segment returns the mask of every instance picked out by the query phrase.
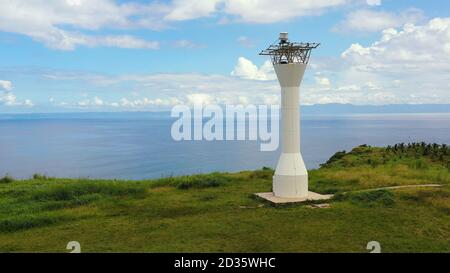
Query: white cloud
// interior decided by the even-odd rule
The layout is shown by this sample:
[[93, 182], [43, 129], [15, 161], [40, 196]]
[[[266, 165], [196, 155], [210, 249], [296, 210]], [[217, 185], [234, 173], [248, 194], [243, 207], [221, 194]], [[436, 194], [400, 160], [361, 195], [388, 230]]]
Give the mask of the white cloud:
[[172, 98], [172, 101], [177, 104], [182, 103], [188, 104], [201, 103], [238, 104], [246, 100], [242, 97], [246, 97], [250, 103], [263, 103], [266, 95], [278, 94], [278, 82], [272, 82], [243, 79], [236, 77], [220, 75], [193, 74], [162, 74], [140, 75], [128, 75], [119, 77], [119, 81], [135, 82], [137, 84], [136, 88], [143, 94], [148, 94], [165, 99]]
[[17, 100], [17, 98], [13, 92], [9, 91], [2, 91], [4, 92], [0, 92], [0, 107], [1, 105], [10, 106], [25, 106], [30, 107], [34, 106], [34, 105], [31, 100], [27, 99], [26, 100], [22, 102]]
[[430, 20], [427, 24], [420, 26], [416, 26], [412, 24], [405, 25], [402, 30], [390, 29], [383, 30], [381, 39], [366, 47], [359, 44], [354, 44], [348, 49], [342, 53], [342, 58], [356, 66], [361, 70], [372, 71], [376, 71], [389, 69], [391, 72], [406, 73], [415, 72], [441, 74], [435, 71], [445, 72], [441, 70], [430, 70], [430, 68], [450, 69], [450, 18], [437, 18]]
[[11, 19], [11, 25], [16, 24], [16, 29], [22, 29], [25, 27], [34, 27], [29, 23], [33, 22], [36, 30], [43, 26], [52, 27], [63, 25], [69, 25], [82, 29], [97, 30], [106, 27], [120, 27], [124, 28], [137, 26], [156, 29], [160, 28], [161, 24], [157, 22], [163, 14], [168, 13], [168, 7], [157, 2], [146, 4], [140, 4], [136, 2], [132, 2], [120, 4], [112, 0], [82, 0], [76, 1], [72, 0], [35, 0], [31, 1], [25, 0], [2, 0], [0, 4], [0, 14], [2, 19]]
[[23, 105], [29, 107], [33, 107], [34, 105], [34, 104], [31, 100], [27, 99], [23, 102]]
[[244, 47], [251, 48], [249, 47], [253, 47], [253, 42], [246, 36], [240, 36], [237, 40], [238, 44]]
[[274, 94], [266, 94], [268, 95], [264, 95], [264, 99], [263, 103], [267, 105], [275, 105], [280, 104], [280, 95]]
[[32, 100], [26, 99], [24, 102], [18, 101], [16, 95], [12, 92], [13, 88], [13, 85], [11, 81], [4, 80], [0, 80], [0, 107], [1, 105], [10, 106], [26, 106], [30, 107], [34, 105], [31, 101]]
[[264, 62], [264, 64], [259, 68], [255, 65], [249, 60], [243, 57], [239, 57], [236, 65], [234, 69], [231, 73], [231, 75], [245, 79], [254, 80], [272, 80], [277, 79], [273, 69], [272, 63], [269, 61]]
[[159, 42], [155, 41], [149, 41], [137, 38], [127, 35], [120, 36], [114, 36], [96, 37], [92, 37], [86, 36], [80, 45], [85, 45], [91, 47], [103, 46], [108, 47], [128, 48], [133, 49], [159, 49]]
[[88, 100], [82, 100], [84, 101], [80, 101], [76, 104], [81, 107], [85, 107], [90, 105], [90, 101]]
[[138, 48], [155, 49], [159, 45], [153, 41], [148, 41], [125, 35], [111, 36], [91, 35], [83, 34], [81, 30], [97, 31], [103, 28], [125, 29], [126, 28], [141, 27], [157, 29], [161, 27], [160, 17], [168, 8], [156, 3], [145, 5], [133, 3], [129, 4], [119, 4], [111, 0], [98, 0], [94, 1], [80, 0], [36, 0], [32, 1], [20, 0], [2, 0], [0, 4], [0, 31], [19, 33], [30, 37], [37, 41], [44, 43], [47, 47], [64, 50], [71, 50], [79, 46], [112, 46], [124, 48]]
[[361, 87], [355, 84], [351, 84], [349, 85], [345, 85], [337, 87], [335, 90], [340, 91], [344, 91], [348, 92], [355, 91], [360, 91], [361, 89]]
[[161, 98], [151, 99], [144, 97], [137, 99], [130, 99], [126, 97], [121, 98], [119, 101], [107, 102], [98, 97], [94, 97], [92, 100], [88, 99], [80, 101], [73, 105], [66, 103], [59, 103], [60, 106], [73, 107], [90, 108], [94, 107], [95, 108], [103, 107], [101, 108], [116, 108], [120, 107], [126, 109], [145, 109], [149, 107], [168, 107], [183, 103], [185, 103], [177, 98]]
[[[313, 56], [301, 88], [302, 104], [331, 103], [375, 104], [412, 103], [450, 103], [450, 97], [448, 75], [450, 75], [450, 18], [435, 18], [422, 25], [407, 24], [399, 29], [389, 28], [382, 31], [378, 40], [368, 45], [356, 43], [350, 46], [336, 59]], [[116, 75], [112, 76], [69, 73], [44, 73], [49, 80], [82, 80], [108, 90], [115, 86], [122, 90], [124, 83], [129, 84], [129, 94], [119, 94], [120, 101], [105, 103], [102, 107], [114, 107], [148, 109], [169, 107], [175, 104], [211, 103], [228, 104], [250, 103], [255, 104], [263, 103], [270, 104], [279, 102], [280, 90], [270, 60], [259, 68], [246, 58], [239, 58], [231, 76], [193, 73], [181, 74]], [[130, 96], [134, 91], [138, 91], [138, 96]]]
[[16, 96], [11, 92], [7, 91], [8, 92], [4, 92], [0, 93], [0, 103], [8, 106], [12, 106], [17, 104], [16, 100]]
[[206, 46], [198, 44], [197, 44], [189, 40], [183, 39], [179, 40], [176, 40], [176, 41], [172, 43], [172, 46], [176, 48], [202, 48]]
[[8, 91], [12, 90], [13, 86], [11, 81], [4, 80], [0, 80], [0, 90], [4, 90]]
[[139, 99], [130, 100], [130, 99], [124, 97], [118, 102], [109, 103], [108, 105], [110, 106], [117, 107], [122, 106], [120, 107], [132, 109], [135, 108], [146, 108], [150, 106], [157, 107], [170, 107], [178, 104], [182, 104], [183, 102], [177, 98], [162, 98], [150, 99], [146, 97]]
[[323, 86], [329, 86], [331, 84], [330, 81], [327, 77], [317, 76], [315, 78], [316, 83]]
[[195, 94], [191, 94], [187, 95], [187, 103], [193, 105], [206, 105], [210, 104], [215, 103], [215, 99], [210, 94], [200, 93], [193, 93]]
[[376, 32], [384, 29], [398, 27], [402, 26], [407, 23], [418, 23], [424, 20], [425, 16], [424, 16], [422, 11], [417, 9], [409, 9], [401, 13], [397, 14], [389, 12], [381, 11], [368, 10], [364, 9], [351, 12], [346, 16], [345, 20], [340, 23], [332, 29], [333, 31], [348, 32], [352, 32], [356, 31], [361, 32]]
[[174, 0], [171, 6], [171, 11], [163, 19], [177, 21], [185, 20], [194, 19], [211, 15], [212, 13], [216, 11], [216, 5], [221, 1], [215, 0]]
[[159, 49], [159, 42], [146, 40], [126, 35], [105, 35], [97, 33], [103, 29], [111, 29], [121, 31], [132, 28], [140, 28], [158, 30], [169, 27], [172, 22], [188, 20], [217, 15], [220, 17], [219, 21], [235, 21], [257, 23], [270, 23], [289, 20], [297, 17], [320, 14], [324, 11], [329, 9], [343, 6], [353, 0], [321, 0], [309, 1], [287, 0], [275, 5], [272, 0], [175, 0], [168, 3], [155, 0], [146, 3], [142, 1], [122, 2], [111, 0], [14, 0], [1, 0], [0, 5], [0, 31], [16, 33], [28, 36], [50, 48], [62, 50], [72, 50], [79, 46], [96, 47], [109, 47], [151, 49]]
[[370, 6], [380, 6], [382, 1], [380, 0], [366, 0], [366, 3]]
[[61, 50], [74, 50], [77, 46], [98, 47], [112, 47], [132, 49], [159, 49], [160, 45], [158, 41], [148, 41], [127, 35], [105, 36], [101, 36], [85, 35], [75, 32], [60, 30], [59, 29], [46, 33], [30, 34], [31, 37], [38, 41], [43, 43], [49, 48]]
[[93, 104], [97, 106], [101, 106], [105, 104], [104, 103], [102, 99], [96, 96], [95, 98], [94, 96]]
[[247, 0], [223, 0], [223, 12], [228, 15], [237, 16], [239, 21], [257, 23], [270, 23], [290, 20], [297, 17], [313, 15], [317, 15], [329, 9], [343, 6], [351, 2], [350, 0], [320, 0], [308, 1], [286, 0], [275, 3], [271, 0], [255, 0], [251, 1]]
[[372, 82], [366, 82], [364, 86], [364, 88], [366, 88], [368, 90], [379, 90], [383, 89], [377, 84]]
[[[256, 23], [270, 23], [289, 20], [297, 17], [320, 14], [328, 9], [342, 6], [353, 1], [350, 0], [321, 0], [309, 1], [287, 0], [281, 1], [277, 5], [271, 0], [179, 0], [175, 0], [170, 6], [170, 11], [163, 19], [173, 21], [187, 20], [210, 16], [217, 14], [224, 16], [230, 16], [238, 21]], [[220, 21], [231, 21], [225, 17]]]
[[435, 18], [423, 25], [406, 24], [402, 29], [389, 28], [381, 32], [379, 40], [367, 46], [359, 44], [353, 44], [341, 54], [340, 63], [334, 67], [323, 64], [317, 65], [318, 69], [325, 69], [327, 74], [333, 75], [333, 84], [326, 88], [319, 86], [310, 86], [306, 88], [304, 98], [308, 103], [323, 102], [341, 102], [359, 104], [425, 103], [450, 103], [450, 95], [448, 81], [448, 75], [450, 75], [450, 18]]
[[[274, 102], [279, 94], [279, 87], [277, 81], [264, 81], [243, 79], [238, 77], [228, 76], [222, 75], [190, 73], [188, 74], [165, 74], [129, 75], [102, 76], [102, 85], [98, 86], [103, 93], [109, 90], [108, 97], [108, 101], [102, 98], [104, 103], [101, 107], [105, 108], [112, 107], [123, 109], [166, 109], [178, 104], [212, 103], [223, 104], [231, 104], [248, 103], [261, 104], [267, 101]], [[43, 73], [46, 79], [54, 81], [83, 81], [91, 84], [93, 79], [101, 76], [93, 74], [89, 76], [85, 74], [79, 74], [77, 79], [77, 73], [69, 72], [67, 76], [62, 72], [58, 72], [55, 77], [47, 72]], [[81, 106], [77, 103], [68, 103], [65, 107], [99, 107], [94, 105], [92, 99], [84, 98], [81, 102]], [[129, 92], [122, 90], [125, 83]], [[111, 93], [117, 86], [119, 90]], [[139, 94], [134, 96], [137, 90]], [[96, 91], [89, 91], [92, 93]]]

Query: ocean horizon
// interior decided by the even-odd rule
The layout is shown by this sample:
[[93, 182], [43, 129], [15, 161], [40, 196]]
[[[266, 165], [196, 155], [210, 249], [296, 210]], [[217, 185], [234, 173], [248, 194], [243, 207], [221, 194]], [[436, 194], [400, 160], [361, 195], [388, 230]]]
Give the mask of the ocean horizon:
[[[169, 112], [120, 112], [118, 113], [63, 113], [41, 114], [0, 114], [0, 151], [0, 175], [8, 175], [18, 178], [29, 178], [35, 173], [56, 177], [112, 179], [123, 179], [127, 180], [148, 179], [212, 172], [231, 172], [258, 169], [264, 166], [275, 168], [280, 149], [272, 152], [260, 152], [260, 141], [176, 141], [172, 139], [170, 132], [172, 124], [176, 119], [171, 117]], [[301, 128], [301, 150], [307, 169], [316, 169], [337, 151], [348, 150], [359, 145], [385, 146], [403, 142], [450, 143], [450, 113], [413, 113], [391, 114], [365, 113], [367, 114], [302, 115]]]

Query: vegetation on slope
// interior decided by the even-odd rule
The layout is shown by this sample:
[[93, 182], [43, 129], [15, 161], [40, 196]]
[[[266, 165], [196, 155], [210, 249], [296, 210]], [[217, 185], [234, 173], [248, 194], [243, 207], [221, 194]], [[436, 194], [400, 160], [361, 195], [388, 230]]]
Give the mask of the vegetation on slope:
[[[337, 153], [319, 169], [310, 171], [310, 189], [320, 193], [334, 193], [335, 197], [327, 209], [313, 209], [307, 204], [276, 207], [255, 198], [253, 193], [271, 191], [273, 170], [269, 168], [237, 173], [217, 173], [141, 181], [123, 181], [51, 178], [36, 174], [32, 179], [16, 181], [10, 177], [0, 178], [0, 252], [46, 251], [63, 252], [68, 241], [80, 241], [83, 252], [183, 252], [187, 251], [214, 252], [313, 252], [336, 251], [366, 252], [366, 243], [373, 240], [380, 241], [383, 252], [429, 251], [450, 252], [450, 194], [449, 149], [446, 145], [400, 144], [392, 147], [381, 148], [362, 145], [349, 152]], [[439, 184], [443, 187], [365, 191], [371, 189], [390, 186]]]
[[382, 148], [371, 147], [367, 145], [362, 145], [353, 149], [351, 152], [341, 151], [333, 155], [326, 163], [321, 165], [323, 167], [350, 167], [362, 165], [369, 165], [375, 168], [377, 165], [396, 164], [401, 163], [406, 164], [415, 169], [425, 169], [434, 163], [444, 166], [450, 171], [450, 147], [445, 144], [427, 144], [424, 142], [419, 143], [410, 143], [406, 144], [402, 143]]

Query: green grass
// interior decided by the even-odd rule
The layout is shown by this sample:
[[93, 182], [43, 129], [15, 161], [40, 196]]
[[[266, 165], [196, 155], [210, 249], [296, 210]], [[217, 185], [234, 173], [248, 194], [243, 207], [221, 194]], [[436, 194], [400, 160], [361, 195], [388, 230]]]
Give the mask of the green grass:
[[[65, 245], [70, 241], [80, 241], [83, 252], [366, 252], [367, 241], [380, 241], [383, 252], [450, 252], [450, 175], [448, 167], [449, 155], [434, 146], [420, 145], [414, 148], [425, 147], [419, 156], [405, 145], [402, 150], [362, 146], [333, 157], [319, 169], [310, 171], [310, 189], [320, 193], [334, 193], [335, 197], [329, 202], [332, 207], [324, 209], [312, 209], [306, 205], [272, 206], [252, 196], [254, 192], [271, 191], [273, 170], [266, 167], [260, 170], [235, 173], [216, 173], [141, 181], [92, 180], [82, 179], [62, 179], [36, 175], [30, 180], [15, 180], [10, 177], [0, 179], [0, 252], [66, 252]], [[428, 184], [443, 184], [440, 188], [411, 188], [369, 191], [364, 190], [389, 186]]]
[[362, 206], [373, 207], [392, 207], [395, 203], [395, 196], [392, 192], [385, 190], [376, 190], [372, 191], [352, 192], [344, 194], [338, 194], [333, 197], [337, 201], [341, 201], [348, 200], [352, 202], [353, 204], [357, 204]]

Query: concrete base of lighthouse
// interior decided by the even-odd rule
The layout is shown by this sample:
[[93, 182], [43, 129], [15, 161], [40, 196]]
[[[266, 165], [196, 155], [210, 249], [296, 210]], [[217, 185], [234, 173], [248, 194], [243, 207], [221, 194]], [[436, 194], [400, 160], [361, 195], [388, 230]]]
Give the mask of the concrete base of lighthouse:
[[255, 194], [256, 196], [272, 203], [273, 204], [278, 205], [292, 203], [300, 203], [314, 201], [327, 200], [331, 199], [334, 195], [324, 195], [312, 192], [309, 192], [307, 197], [295, 198], [283, 198], [275, 196], [273, 192], [266, 192], [264, 193], [257, 193]]
[[273, 192], [275, 196], [282, 198], [307, 198], [309, 193], [308, 188], [308, 174], [304, 175], [273, 175]]
[[308, 173], [300, 153], [282, 153], [278, 162], [274, 177], [273, 178], [273, 192], [261, 193], [256, 193], [257, 196], [266, 200], [274, 204], [297, 203], [312, 201], [326, 200], [330, 199], [334, 195], [324, 195], [308, 191]]
[[283, 198], [304, 198], [308, 197], [308, 173], [301, 155], [299, 152], [293, 153], [287, 153], [283, 152], [280, 156], [273, 178], [273, 191], [275, 196]]

